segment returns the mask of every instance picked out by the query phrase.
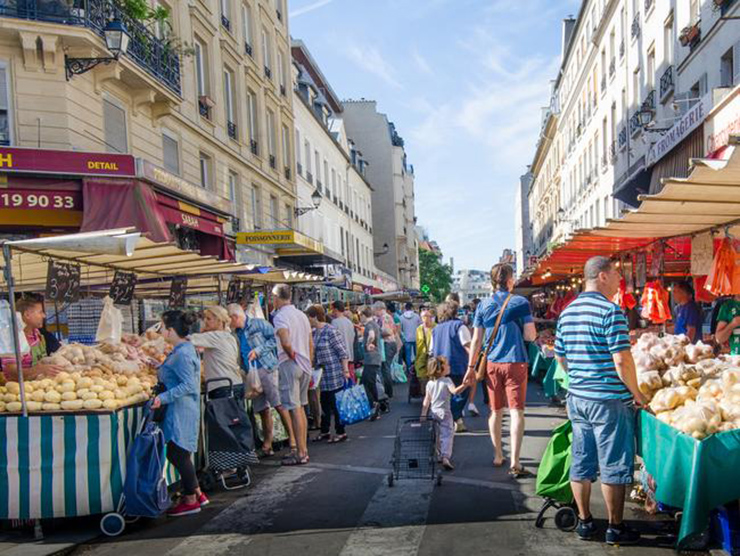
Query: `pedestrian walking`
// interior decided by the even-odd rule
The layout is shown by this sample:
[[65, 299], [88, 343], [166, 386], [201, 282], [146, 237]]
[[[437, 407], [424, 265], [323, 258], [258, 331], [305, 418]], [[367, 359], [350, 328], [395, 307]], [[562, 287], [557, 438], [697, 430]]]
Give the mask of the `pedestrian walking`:
[[416, 357], [416, 332], [418, 328], [422, 324], [422, 320], [419, 314], [413, 310], [413, 305], [410, 303], [406, 303], [404, 312], [400, 318], [400, 322], [401, 336], [403, 341], [404, 355], [404, 360], [408, 373], [412, 373]]
[[451, 406], [451, 396], [459, 396], [468, 386], [465, 384], [455, 385], [450, 378], [451, 369], [447, 358], [443, 356], [432, 358], [429, 362], [428, 381], [426, 385], [425, 396], [422, 406], [421, 419], [426, 418], [431, 411], [432, 418], [438, 423], [438, 449], [440, 461], [445, 469], [453, 471], [452, 455], [455, 430]]
[[427, 371], [428, 361], [431, 354], [429, 349], [432, 339], [432, 332], [436, 324], [434, 315], [431, 309], [424, 309], [421, 313], [422, 324], [416, 329], [416, 356], [414, 365], [416, 374], [420, 384], [420, 389], [422, 393], [426, 392]]
[[313, 355], [313, 344], [310, 325], [307, 317], [292, 304], [292, 290], [287, 284], [278, 284], [272, 289], [276, 310], [273, 319], [276, 334], [278, 339], [279, 381], [281, 403], [290, 413], [296, 444], [296, 451], [283, 458], [282, 465], [300, 465], [309, 463], [307, 442], [308, 426], [304, 407], [308, 402], [308, 390], [310, 385]]
[[623, 512], [627, 485], [633, 482], [635, 448], [635, 405], [642, 406], [648, 402], [638, 389], [635, 366], [630, 349], [628, 325], [621, 308], [610, 301], [619, 290], [620, 276], [613, 262], [599, 255], [588, 260], [584, 268], [585, 289], [563, 312], [558, 321], [555, 348], [556, 357], [568, 374], [570, 381], [566, 407], [573, 427], [572, 462], [570, 473], [571, 486], [579, 511], [578, 536], [584, 540], [592, 539], [597, 532], [590, 508], [591, 485], [599, 476], [607, 509], [609, 523], [605, 541], [613, 546], [639, 543], [640, 534], [623, 524]]
[[[204, 309], [203, 325], [200, 332], [191, 334], [189, 338], [194, 347], [203, 349], [203, 357], [204, 377], [206, 381], [224, 378], [231, 380], [234, 395], [238, 399], [243, 400], [245, 394], [244, 390], [243, 377], [240, 367], [238, 341], [236, 335], [229, 330], [230, 318], [227, 310], [219, 306], [209, 306]], [[232, 390], [222, 381], [208, 385], [208, 394], [211, 399], [225, 397], [231, 394]]]
[[273, 438], [274, 424], [271, 409], [275, 409], [280, 417], [288, 435], [291, 452], [296, 450], [296, 438], [289, 412], [283, 407], [280, 394], [276, 335], [273, 326], [266, 320], [259, 318], [248, 318], [244, 310], [238, 303], [228, 304], [227, 311], [230, 318], [231, 329], [235, 331], [239, 342], [240, 366], [244, 372], [257, 372], [260, 380], [263, 392], [252, 400], [253, 411], [260, 415], [263, 442], [257, 456], [264, 458], [272, 457], [275, 453], [273, 447]]
[[[314, 360], [316, 367], [323, 369], [322, 376], [319, 384], [321, 407], [321, 431], [315, 440], [320, 441], [326, 440], [330, 443], [344, 442], [347, 438], [344, 426], [341, 422], [336, 403], [336, 394], [343, 389], [345, 381], [349, 379], [349, 356], [345, 341], [340, 331], [333, 326], [326, 323], [325, 311], [321, 305], [312, 305], [306, 312], [313, 331], [314, 353]], [[332, 418], [334, 422], [335, 436], [330, 435], [330, 431]]]
[[527, 351], [524, 342], [536, 340], [536, 332], [529, 303], [526, 298], [511, 293], [514, 283], [513, 268], [507, 264], [495, 264], [490, 272], [494, 294], [480, 303], [474, 318], [474, 331], [466, 380], [471, 385], [476, 379], [476, 362], [481, 349], [485, 344], [485, 352], [483, 356], [487, 358], [487, 363], [485, 380], [490, 407], [489, 430], [494, 450], [493, 466], [503, 466], [504, 458], [502, 440], [503, 411], [508, 405], [511, 421], [511, 449], [509, 474], [515, 478], [530, 474], [520, 465], [520, 455], [524, 432], [524, 413], [526, 397], [528, 366]]
[[[466, 366], [469, 356], [468, 350], [471, 343], [471, 335], [469, 330], [458, 317], [458, 305], [451, 301], [440, 304], [437, 309], [438, 324], [433, 330], [430, 348], [432, 356], [436, 358], [442, 356], [446, 359], [450, 367], [450, 379], [457, 386], [463, 383], [466, 371]], [[451, 410], [456, 432], [465, 432], [466, 428], [462, 416], [467, 398], [456, 395], [451, 399]]]
[[389, 399], [393, 397], [393, 383], [391, 367], [396, 355], [397, 355], [400, 341], [395, 323], [392, 315], [388, 311], [385, 304], [381, 301], [377, 301], [372, 305], [374, 314], [381, 331], [381, 377], [384, 389]]
[[380, 351], [381, 335], [380, 328], [377, 323], [375, 318], [373, 309], [369, 307], [364, 307], [360, 314], [361, 321], [364, 327], [363, 340], [363, 347], [364, 355], [361, 382], [365, 389], [372, 408], [371, 421], [377, 420], [379, 417], [380, 406], [377, 388], [377, 378], [381, 370], [382, 360]]
[[198, 513], [209, 501], [207, 497], [200, 489], [191, 455], [197, 451], [200, 422], [200, 361], [193, 345], [187, 338], [198, 317], [193, 313], [174, 310], [165, 312], [162, 316], [162, 334], [166, 342], [172, 346], [172, 350], [158, 370], [158, 379], [167, 389], [155, 397], [151, 406], [153, 410], [165, 406], [166, 410], [161, 426], [167, 446], [167, 458], [180, 475], [183, 495], [178, 503], [168, 511], [168, 515], [176, 517]]
[[349, 367], [350, 375], [354, 377], [354, 365], [355, 357], [354, 348], [356, 337], [356, 333], [355, 326], [350, 318], [347, 317], [347, 313], [345, 305], [342, 301], [338, 300], [332, 303], [331, 314], [331, 325], [337, 329], [341, 334], [348, 352], [349, 360]]

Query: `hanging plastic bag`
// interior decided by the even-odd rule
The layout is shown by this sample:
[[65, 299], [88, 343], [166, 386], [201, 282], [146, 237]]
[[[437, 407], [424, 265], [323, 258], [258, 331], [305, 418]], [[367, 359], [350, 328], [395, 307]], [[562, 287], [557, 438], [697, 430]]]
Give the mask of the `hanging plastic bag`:
[[[4, 300], [0, 300], [0, 355], [7, 356], [15, 356], [15, 348], [12, 330], [12, 322], [10, 306], [8, 301]], [[16, 316], [21, 353], [27, 353], [31, 350], [23, 329], [23, 322], [20, 313], [16, 312]]]
[[350, 425], [367, 419], [371, 414], [371, 407], [364, 387], [359, 385], [353, 385], [348, 381], [345, 386], [345, 389], [337, 393], [335, 398], [340, 420], [343, 425]]
[[735, 259], [734, 251], [729, 239], [725, 238], [720, 245], [715, 253], [711, 268], [706, 282], [705, 287], [709, 292], [716, 296], [730, 295], [732, 290], [732, 283], [734, 271]]
[[318, 388], [323, 375], [323, 368], [320, 367], [312, 369], [311, 374], [311, 378], [309, 386], [309, 390], [314, 390]]
[[96, 343], [104, 343], [118, 344], [121, 340], [123, 324], [123, 315], [121, 311], [115, 307], [113, 301], [110, 297], [106, 296], [103, 301], [104, 304], [96, 334]]
[[259, 372], [253, 362], [250, 362], [250, 367], [245, 380], [245, 397], [248, 399], [254, 399], [263, 393], [263, 389], [259, 375]]

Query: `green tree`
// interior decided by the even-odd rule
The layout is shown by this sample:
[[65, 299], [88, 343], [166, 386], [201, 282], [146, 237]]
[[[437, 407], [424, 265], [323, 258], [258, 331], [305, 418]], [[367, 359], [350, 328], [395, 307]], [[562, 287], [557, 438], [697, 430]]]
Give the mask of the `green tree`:
[[452, 282], [452, 267], [442, 262], [442, 257], [441, 253], [437, 253], [423, 249], [419, 249], [420, 280], [422, 292], [429, 296], [433, 302], [438, 303], [442, 302], [451, 290]]

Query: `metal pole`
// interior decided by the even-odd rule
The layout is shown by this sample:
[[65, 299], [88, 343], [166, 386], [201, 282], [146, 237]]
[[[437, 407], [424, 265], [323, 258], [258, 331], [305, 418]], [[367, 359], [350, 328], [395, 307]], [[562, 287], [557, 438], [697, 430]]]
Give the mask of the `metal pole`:
[[8, 285], [8, 291], [11, 316], [11, 323], [13, 335], [16, 362], [20, 392], [20, 399], [22, 406], [22, 415], [27, 418], [27, 409], [25, 397], [25, 391], [23, 375], [21, 350], [20, 345], [20, 339], [18, 331], [18, 321], [16, 313], [14, 282], [12, 272], [12, 255], [10, 246], [6, 242], [3, 246], [3, 253], [5, 261], [5, 271], [6, 281]]

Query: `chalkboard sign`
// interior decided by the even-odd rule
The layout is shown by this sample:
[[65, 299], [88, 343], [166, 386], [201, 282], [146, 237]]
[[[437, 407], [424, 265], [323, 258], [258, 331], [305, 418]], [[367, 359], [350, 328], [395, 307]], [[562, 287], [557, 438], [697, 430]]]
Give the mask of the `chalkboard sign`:
[[241, 295], [242, 281], [236, 278], [231, 278], [229, 281], [227, 290], [226, 295], [226, 303], [229, 304], [234, 303], [238, 303], [241, 299]]
[[172, 278], [168, 306], [171, 308], [184, 308], [185, 304], [185, 298], [187, 286], [187, 278], [184, 277]]
[[64, 303], [71, 303], [79, 300], [80, 280], [80, 266], [75, 264], [63, 263], [57, 261], [51, 260], [48, 264], [46, 290], [46, 300]]
[[136, 277], [134, 273], [116, 271], [109, 291], [109, 296], [115, 304], [126, 305], [130, 305], [133, 298], [136, 281]]

